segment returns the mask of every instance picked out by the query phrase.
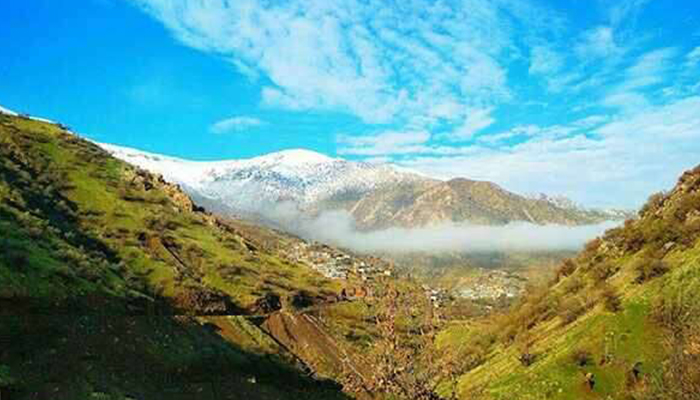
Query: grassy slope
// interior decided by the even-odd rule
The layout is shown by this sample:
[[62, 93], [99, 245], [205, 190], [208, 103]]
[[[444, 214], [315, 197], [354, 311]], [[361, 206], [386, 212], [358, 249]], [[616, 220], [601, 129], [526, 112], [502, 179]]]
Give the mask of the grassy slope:
[[114, 159], [95, 146], [77, 138], [54, 125], [0, 114], [0, 338], [11, 345], [0, 347], [0, 391], [13, 399], [46, 398], [58, 399], [193, 398], [203, 399], [248, 398], [254, 399], [343, 398], [336, 387], [311, 381], [290, 365], [291, 357], [244, 317], [193, 317], [176, 315], [247, 313], [264, 294], [272, 292], [284, 297], [302, 289], [320, 296], [336, 292], [337, 286], [303, 266], [287, 262], [264, 242], [280, 236], [234, 223], [221, 227], [212, 217], [187, 209], [192, 206], [169, 186]]
[[[700, 313], [700, 214], [700, 170], [685, 175], [677, 187], [662, 200], [654, 200], [642, 213], [642, 217], [606, 234], [602, 240], [596, 240], [581, 254], [573, 260], [573, 268], [542, 293], [535, 295], [508, 315], [474, 324], [454, 324], [442, 333], [440, 343], [443, 347], [465, 349], [465, 354], [473, 356], [483, 350], [476, 367], [467, 367], [458, 384], [463, 398], [516, 399], [693, 398], [699, 375], [691, 370], [700, 362], [697, 339], [691, 332], [697, 332]], [[617, 294], [621, 301], [620, 309], [605, 306], [604, 290]], [[668, 269], [640, 280], [644, 267], [660, 263]], [[518, 360], [525, 353], [535, 355], [535, 361], [528, 367]], [[633, 379], [635, 364], [641, 372], [641, 380]], [[595, 383], [592, 390], [585, 376], [592, 373]], [[587, 354], [585, 363], [578, 362], [575, 354]], [[575, 314], [570, 312], [571, 304], [578, 304]], [[673, 374], [673, 367], [684, 372]]]
[[[225, 293], [240, 309], [249, 309], [264, 293], [273, 292], [283, 296], [302, 288], [317, 294], [332, 294], [338, 287], [306, 267], [289, 263], [273, 251], [248, 251], [240, 232], [217, 228], [206, 214], [183, 211], [167, 194], [165, 188], [144, 189], [132, 167], [114, 159], [92, 144], [79, 140], [55, 126], [39, 122], [1, 116], [0, 135], [0, 216], [5, 235], [2, 244], [12, 254], [25, 255], [20, 265], [9, 266], [8, 259], [0, 260], [0, 276], [5, 283], [2, 290], [18, 297], [23, 290], [32, 297], [54, 299], [58, 297], [83, 296], [90, 292], [125, 297], [131, 296], [128, 278], [138, 280], [167, 297], [175, 297], [189, 286], [207, 286]], [[82, 257], [88, 261], [79, 272], [73, 264], [80, 264]]]

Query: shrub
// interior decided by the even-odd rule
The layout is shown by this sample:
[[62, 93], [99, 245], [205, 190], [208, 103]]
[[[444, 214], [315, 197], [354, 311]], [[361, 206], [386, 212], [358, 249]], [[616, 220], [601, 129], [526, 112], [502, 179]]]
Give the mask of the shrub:
[[576, 296], [567, 298], [560, 303], [559, 310], [559, 315], [566, 326], [574, 322], [580, 317], [585, 314], [588, 308], [586, 302], [581, 297]]
[[676, 206], [674, 212], [674, 216], [677, 220], [681, 221], [685, 221], [690, 213], [693, 211], [700, 210], [700, 193], [691, 193], [693, 194], [688, 194], [682, 197]]
[[310, 307], [314, 305], [316, 299], [308, 292], [304, 290], [299, 290], [291, 295], [289, 299], [289, 303], [293, 308], [298, 310]]
[[600, 294], [604, 307], [607, 311], [614, 312], [619, 312], [622, 308], [622, 302], [620, 298], [615, 289], [608, 285], [607, 285], [601, 290]]
[[668, 272], [669, 268], [667, 264], [663, 260], [647, 258], [637, 259], [634, 265], [634, 269], [637, 275], [635, 282], [639, 284], [646, 282], [654, 278], [659, 277]]
[[1, 258], [5, 258], [7, 263], [10, 268], [17, 270], [22, 270], [26, 269], [29, 265], [29, 258], [26, 252], [21, 249], [16, 248], [12, 248], [8, 251], [6, 251], [4, 255], [0, 255]]
[[595, 283], [599, 283], [604, 282], [614, 275], [619, 271], [619, 266], [615, 263], [608, 261], [597, 263], [590, 268], [588, 272], [591, 277]]
[[693, 263], [687, 263], [674, 270], [663, 283], [660, 291], [653, 304], [651, 314], [655, 322], [667, 329], [671, 352], [664, 367], [663, 389], [668, 398], [687, 399], [695, 399], [700, 391], [700, 369], [696, 366], [700, 364], [700, 311], [700, 265]]
[[573, 351], [571, 355], [571, 359], [574, 364], [580, 367], [583, 367], [590, 364], [592, 361], [592, 356], [591, 352], [585, 349], [578, 349]]
[[557, 271], [556, 274], [557, 280], [561, 280], [562, 278], [567, 277], [573, 274], [577, 268], [577, 265], [570, 259], [566, 259], [560, 266]]
[[660, 208], [665, 200], [665, 194], [662, 192], [658, 192], [653, 194], [649, 197], [647, 201], [642, 207], [639, 212], [639, 216], [642, 217], [650, 213], [654, 212]]
[[[581, 258], [585, 260], [591, 260], [597, 256], [598, 251], [601, 246], [603, 242], [600, 238], [596, 238], [586, 243], [583, 252], [582, 250]], [[608, 235], [606, 232], [606, 236]]]
[[[664, 366], [664, 374], [663, 378], [664, 390], [669, 397], [667, 398], [695, 400], [700, 392], [700, 368], [697, 367], [700, 363], [700, 336], [696, 333], [685, 336], [676, 340], [668, 360]], [[700, 326], [695, 326], [697, 330]]]
[[12, 375], [9, 367], [5, 365], [0, 365], [0, 388], [5, 387], [12, 386], [15, 382], [15, 380]]
[[572, 276], [567, 279], [562, 285], [565, 293], [570, 294], [575, 294], [581, 291], [585, 286], [583, 280], [577, 276]]
[[523, 366], [528, 367], [532, 365], [536, 361], [537, 357], [536, 355], [529, 352], [523, 352], [518, 358], [518, 359]]
[[689, 330], [689, 327], [700, 326], [700, 268], [696, 265], [688, 264], [681, 267], [670, 276], [663, 286], [652, 307], [652, 316], [655, 321], [672, 332], [677, 333], [682, 333]]
[[688, 220], [683, 224], [682, 228], [683, 236], [682, 234], [681, 244], [688, 246], [692, 246], [697, 239], [700, 235], [700, 218], [694, 218]]
[[648, 242], [653, 240], [649, 240], [643, 229], [639, 225], [638, 221], [632, 220], [627, 220], [622, 228], [618, 228], [617, 232], [617, 236], [619, 240], [619, 246], [624, 250], [628, 252], [636, 252], [642, 249], [643, 246]]

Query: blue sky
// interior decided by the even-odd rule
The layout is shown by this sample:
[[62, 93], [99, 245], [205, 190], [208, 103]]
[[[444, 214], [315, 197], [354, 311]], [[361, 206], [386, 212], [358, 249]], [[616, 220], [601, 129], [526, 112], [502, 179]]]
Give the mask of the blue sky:
[[443, 178], [461, 176], [494, 181], [517, 192], [562, 194], [589, 205], [636, 206], [652, 192], [671, 186], [681, 171], [700, 163], [700, 2], [670, 0], [476, 0], [444, 1], [410, 0], [259, 1], [245, 0], [27, 0], [0, 4], [4, 24], [0, 25], [0, 104], [8, 108], [64, 122], [82, 134], [93, 139], [191, 159], [214, 159], [248, 157], [281, 149], [301, 147], [351, 159], [394, 163]]

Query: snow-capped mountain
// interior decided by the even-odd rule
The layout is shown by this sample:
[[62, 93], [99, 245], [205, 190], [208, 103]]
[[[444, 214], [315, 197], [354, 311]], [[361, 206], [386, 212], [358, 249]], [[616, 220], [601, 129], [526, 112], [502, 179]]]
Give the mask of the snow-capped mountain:
[[287, 229], [298, 223], [301, 216], [314, 217], [325, 211], [345, 211], [352, 216], [357, 227], [370, 230], [397, 227], [412, 228], [444, 223], [504, 224], [517, 220], [540, 224], [558, 224], [573, 225], [595, 223], [621, 216], [577, 207], [570, 202], [551, 197], [528, 198], [510, 192], [492, 183], [459, 178], [448, 181], [440, 181], [389, 164], [379, 165], [333, 158], [312, 151], [299, 149], [287, 150], [249, 159], [211, 162], [190, 161], [112, 145], [99, 144], [116, 157], [134, 165], [163, 175], [166, 180], [179, 184], [200, 204], [214, 211], [252, 218]]
[[210, 162], [190, 161], [107, 144], [99, 144], [115, 157], [137, 166], [163, 175], [165, 179], [180, 184], [194, 196], [220, 202], [230, 209], [240, 213], [260, 212], [285, 202], [291, 202], [301, 209], [312, 209], [321, 202], [345, 196], [360, 197], [383, 186], [429, 180], [427, 178], [403, 169], [399, 169], [389, 165], [378, 165], [333, 158], [312, 151], [300, 149], [286, 150], [250, 159]]

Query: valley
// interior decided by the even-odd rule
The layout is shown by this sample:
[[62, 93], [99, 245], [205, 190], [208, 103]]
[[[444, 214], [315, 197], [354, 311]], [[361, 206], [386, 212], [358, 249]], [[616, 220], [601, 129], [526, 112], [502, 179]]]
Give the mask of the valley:
[[[0, 348], [0, 393], [12, 399], [40, 398], [137, 400], [154, 398], [249, 399], [472, 399], [550, 398], [573, 399], [671, 394], [684, 399], [697, 392], [697, 307], [700, 170], [687, 171], [673, 191], [653, 197], [636, 218], [588, 243], [582, 252], [436, 254], [364, 254], [315, 242], [247, 221], [214, 214], [193, 202], [183, 188], [163, 177], [113, 158], [110, 153], [53, 123], [0, 112], [0, 335], [12, 345]], [[543, 210], [564, 211], [548, 204]]]
[[700, 400], [700, 1], [382, 0], [25, 0], [0, 2], [0, 343], [0, 400]]

